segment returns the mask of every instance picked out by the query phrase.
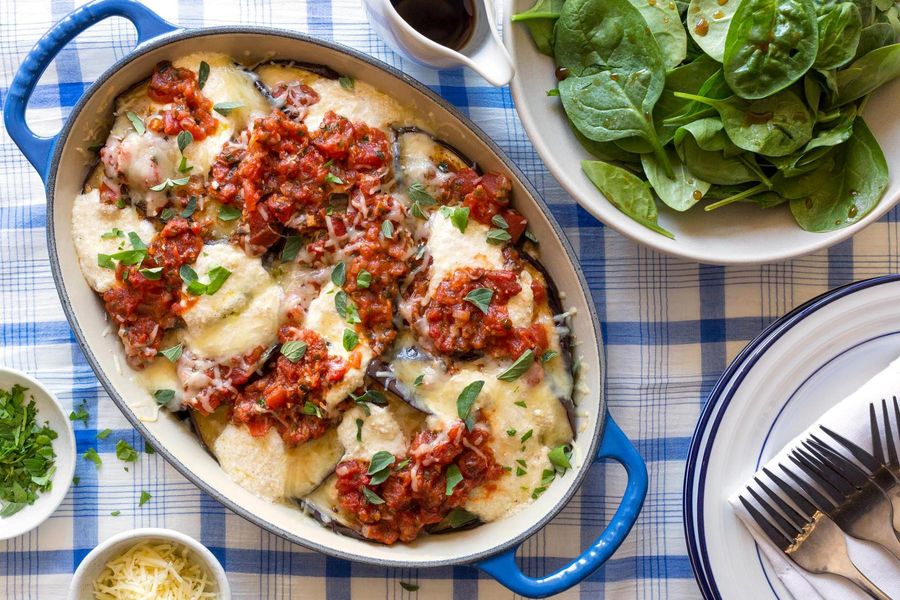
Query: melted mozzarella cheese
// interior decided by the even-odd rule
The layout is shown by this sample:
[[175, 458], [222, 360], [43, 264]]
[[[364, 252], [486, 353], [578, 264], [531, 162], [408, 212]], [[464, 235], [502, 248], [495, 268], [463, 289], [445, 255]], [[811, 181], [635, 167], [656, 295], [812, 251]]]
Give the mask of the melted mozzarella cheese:
[[[310, 303], [303, 326], [316, 332], [325, 340], [329, 354], [343, 358], [351, 365], [342, 380], [330, 388], [326, 394], [325, 401], [326, 410], [330, 411], [348, 396], [351, 391], [362, 385], [366, 368], [374, 355], [364, 335], [357, 330], [356, 326], [348, 324], [335, 307], [334, 297], [338, 289], [331, 281], [322, 288], [318, 297]], [[343, 347], [344, 330], [350, 328], [358, 333], [359, 342], [353, 350], [349, 351]]]
[[207, 281], [209, 271], [216, 267], [223, 267], [232, 272], [220, 289], [212, 295], [191, 296], [185, 291], [187, 309], [182, 316], [187, 326], [185, 345], [193, 352], [201, 357], [223, 359], [248, 353], [258, 346], [265, 346], [275, 342], [280, 321], [280, 305], [283, 294], [281, 287], [275, 283], [263, 267], [259, 258], [249, 257], [239, 249], [228, 244], [211, 244], [205, 246], [193, 267], [201, 281]]
[[312, 491], [331, 473], [344, 453], [335, 429], [331, 429], [323, 436], [294, 448], [287, 447], [276, 430], [272, 428], [264, 436], [254, 437], [245, 427], [228, 423], [212, 444], [212, 451], [225, 471], [239, 485], [264, 498], [272, 500], [300, 497]]
[[103, 234], [111, 231], [116, 228], [122, 231], [125, 236], [130, 232], [135, 232], [146, 244], [155, 236], [155, 228], [149, 221], [142, 219], [137, 211], [130, 206], [120, 209], [113, 205], [101, 204], [98, 189], [75, 197], [72, 215], [72, 235], [81, 268], [85, 278], [92, 289], [101, 293], [112, 287], [115, 282], [115, 271], [98, 266], [98, 254], [114, 254], [122, 250], [131, 248], [127, 237], [111, 237], [103, 238]]
[[164, 357], [158, 356], [145, 368], [137, 372], [137, 379], [151, 394], [160, 389], [170, 389], [175, 392], [174, 399], [166, 406], [171, 410], [179, 410], [183, 396], [182, 385], [177, 373], [176, 365]]
[[332, 111], [353, 121], [362, 121], [372, 127], [389, 130], [391, 125], [396, 124], [408, 125], [417, 121], [416, 116], [406, 107], [402, 105], [395, 99], [377, 90], [365, 82], [355, 81], [352, 89], [347, 89], [337, 80], [329, 79], [299, 68], [275, 64], [266, 64], [257, 68], [256, 72], [264, 84], [271, 89], [278, 83], [291, 83], [295, 82], [307, 85], [314, 89], [320, 96], [320, 101], [310, 106], [305, 122], [311, 132], [318, 128], [323, 117], [328, 111]]
[[[344, 460], [356, 459], [369, 460], [377, 451], [388, 451], [396, 457], [405, 455], [407, 450], [409, 441], [404, 430], [395, 418], [394, 414], [386, 407], [380, 407], [372, 405], [368, 417], [361, 407], [356, 407], [344, 413], [342, 420], [338, 427], [338, 436], [345, 449]], [[359, 430], [359, 439], [357, 439], [357, 419], [363, 422]]]

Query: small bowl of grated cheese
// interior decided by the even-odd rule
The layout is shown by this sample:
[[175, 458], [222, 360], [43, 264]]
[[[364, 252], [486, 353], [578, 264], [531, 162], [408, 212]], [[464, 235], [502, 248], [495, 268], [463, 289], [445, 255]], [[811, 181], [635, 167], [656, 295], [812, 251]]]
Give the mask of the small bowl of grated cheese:
[[203, 545], [191, 537], [173, 530], [158, 528], [144, 528], [127, 531], [111, 537], [99, 545], [86, 556], [76, 571], [69, 589], [68, 600], [231, 600], [231, 593], [224, 569], [214, 555]]

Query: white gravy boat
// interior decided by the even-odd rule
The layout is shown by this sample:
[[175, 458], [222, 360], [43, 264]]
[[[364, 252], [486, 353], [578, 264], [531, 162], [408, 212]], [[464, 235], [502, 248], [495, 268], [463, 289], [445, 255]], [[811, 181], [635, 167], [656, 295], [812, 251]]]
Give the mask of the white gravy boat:
[[472, 0], [472, 6], [475, 13], [475, 27], [465, 44], [457, 51], [434, 42], [417, 31], [399, 15], [390, 0], [362, 0], [371, 27], [379, 37], [395, 51], [419, 63], [436, 68], [446, 68], [464, 65], [481, 75], [487, 82], [498, 87], [506, 85], [514, 75], [515, 71], [511, 58], [501, 40], [495, 24], [492, 0]]

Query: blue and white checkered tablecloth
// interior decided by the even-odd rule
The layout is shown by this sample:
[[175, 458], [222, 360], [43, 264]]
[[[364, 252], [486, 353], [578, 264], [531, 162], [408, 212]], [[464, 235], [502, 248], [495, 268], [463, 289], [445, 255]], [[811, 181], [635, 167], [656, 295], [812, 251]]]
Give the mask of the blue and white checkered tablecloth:
[[[705, 397], [731, 357], [769, 322], [801, 302], [847, 281], [898, 271], [900, 233], [897, 210], [853, 239], [831, 249], [784, 264], [737, 268], [697, 265], [649, 252], [604, 227], [576, 205], [543, 167], [517, 119], [508, 90], [492, 88], [473, 73], [460, 70], [432, 71], [402, 60], [376, 39], [366, 24], [359, 0], [259, 1], [250, 0], [167, 0], [148, 3], [165, 18], [184, 27], [224, 24], [272, 25], [306, 32], [360, 49], [422, 80], [476, 121], [520, 166], [545, 197], [577, 250], [602, 321], [607, 346], [609, 409], [647, 461], [651, 481], [644, 509], [630, 535], [606, 566], [563, 598], [698, 598], [687, 555], [682, 524], [682, 484], [685, 456]], [[99, 385], [76, 344], [58, 301], [47, 258], [45, 197], [41, 181], [5, 133], [0, 128], [0, 363], [32, 373], [58, 394], [65, 405], [87, 402], [88, 422], [75, 424], [79, 454], [94, 447], [106, 461], [101, 469], [79, 458], [76, 475], [80, 478], [51, 519], [35, 531], [0, 544], [0, 599], [62, 599], [73, 571], [93, 546], [115, 533], [136, 527], [163, 526], [186, 532], [210, 547], [226, 567], [236, 598], [510, 598], [512, 594], [472, 568], [463, 566], [431, 570], [386, 569], [333, 559], [289, 543], [244, 521], [199, 491], [156, 455], [144, 455], [126, 472], [113, 449], [120, 438], [141, 449], [143, 443]], [[110, 19], [92, 28], [60, 54], [43, 78], [32, 101], [28, 121], [41, 133], [55, 132], [87, 85], [110, 63], [126, 54], [134, 43], [134, 29], [123, 19]], [[614, 465], [596, 464], [579, 493], [549, 526], [528, 540], [520, 552], [525, 570], [533, 576], [557, 568], [594, 538], [617, 507], [625, 480], [623, 471]], [[0, 5], [0, 101], [22, 59], [49, 26], [75, 8], [73, 0], [1, 0]], [[137, 506], [142, 489], [153, 495], [147, 505]], [[399, 582], [419, 584], [418, 596], [404, 589]], [[95, 435], [107, 427], [114, 433], [101, 442]]]

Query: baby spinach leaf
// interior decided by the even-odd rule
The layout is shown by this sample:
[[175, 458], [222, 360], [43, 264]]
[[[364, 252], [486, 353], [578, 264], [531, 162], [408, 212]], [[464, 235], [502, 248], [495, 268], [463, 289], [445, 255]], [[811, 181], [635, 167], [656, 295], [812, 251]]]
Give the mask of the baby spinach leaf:
[[688, 7], [687, 20], [688, 30], [694, 41], [708, 56], [721, 63], [724, 56], [726, 37], [733, 17], [741, 3], [741, 0], [727, 0], [723, 2], [719, 0], [691, 0]]
[[559, 15], [565, 0], [537, 0], [530, 10], [512, 15], [511, 21], [520, 22], [525, 25], [537, 47], [542, 53], [552, 56], [553, 52], [552, 42], [554, 25]]
[[705, 150], [700, 147], [693, 136], [686, 136], [678, 146], [679, 153], [686, 168], [695, 176], [710, 183], [718, 185], [733, 185], [760, 180], [757, 173], [749, 167], [741, 157], [726, 157], [721, 150]]
[[673, 171], [673, 177], [668, 177], [654, 155], [648, 154], [641, 155], [642, 165], [649, 182], [659, 198], [667, 205], [677, 211], [685, 211], [701, 200], [710, 187], [710, 183], [695, 176], [682, 164], [674, 150], [668, 149], [669, 158]]
[[631, 4], [640, 12], [661, 50], [666, 69], [677, 67], [685, 58], [687, 53], [687, 35], [675, 4], [666, 0], [660, 0], [652, 2], [645, 0], [630, 0]]
[[564, 5], [556, 25], [555, 59], [559, 66], [567, 68], [572, 74], [559, 83], [560, 96], [567, 114], [577, 129], [589, 139], [601, 142], [637, 136], [646, 139], [664, 164], [667, 160], [653, 126], [652, 117], [653, 108], [665, 85], [665, 66], [659, 45], [650, 33], [640, 12], [626, 0], [608, 0], [600, 3], [589, 0], [568, 0]]
[[822, 161], [819, 167], [808, 173], [784, 180], [783, 184], [775, 187], [782, 195], [795, 197], [790, 202], [790, 209], [797, 222], [804, 230], [818, 232], [830, 231], [851, 225], [866, 216], [880, 200], [888, 185], [888, 170], [885, 158], [876, 140], [860, 116], [854, 124], [854, 134], [848, 141], [834, 149], [829, 155], [829, 160]]
[[833, 105], [840, 106], [858, 99], [870, 93], [882, 85], [895, 78], [900, 77], [900, 44], [893, 44], [876, 49], [855, 61], [848, 67], [836, 73], [837, 96]]
[[582, 169], [590, 180], [607, 199], [619, 210], [637, 222], [652, 230], [665, 236], [674, 239], [673, 234], [658, 225], [658, 211], [649, 184], [626, 170], [600, 161], [581, 161]]
[[860, 39], [862, 27], [862, 18], [858, 7], [853, 2], [843, 2], [819, 15], [817, 19], [818, 41], [818, 50], [813, 66], [819, 69], [831, 69], [840, 67], [852, 60], [855, 55]]
[[681, 93], [677, 95], [710, 105], [719, 112], [726, 132], [731, 140], [739, 147], [745, 150], [768, 156], [783, 156], [791, 153], [803, 146], [811, 139], [814, 119], [799, 96], [790, 90], [784, 90], [771, 96], [752, 101], [734, 97], [724, 100], [717, 100]]
[[801, 78], [814, 62], [818, 49], [816, 13], [811, 0], [743, 0], [735, 13], [727, 34], [723, 62], [725, 78], [732, 90], [739, 96], [746, 99], [758, 99], [767, 97], [786, 88]]
[[876, 22], [862, 29], [859, 40], [853, 60], [859, 59], [861, 57], [878, 48], [892, 44], [897, 36], [900, 32], [896, 32], [889, 22]]

